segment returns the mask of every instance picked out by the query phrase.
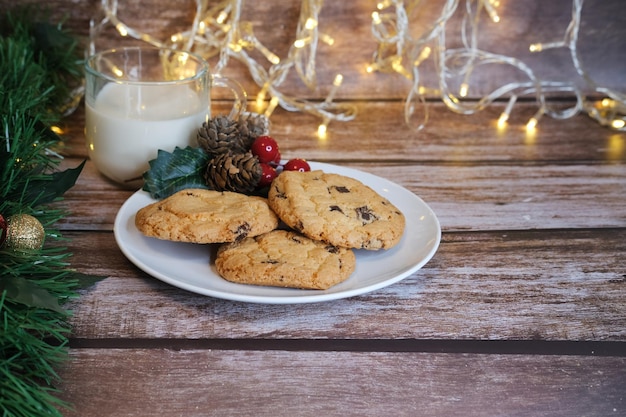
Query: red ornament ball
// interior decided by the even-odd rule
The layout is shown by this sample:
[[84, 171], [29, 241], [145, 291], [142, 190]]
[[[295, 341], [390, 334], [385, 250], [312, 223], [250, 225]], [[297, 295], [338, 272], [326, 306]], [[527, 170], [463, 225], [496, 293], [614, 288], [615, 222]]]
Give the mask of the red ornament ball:
[[272, 137], [268, 136], [260, 136], [256, 138], [251, 147], [251, 151], [253, 155], [257, 156], [259, 162], [268, 164], [274, 162], [276, 158], [279, 153], [279, 148], [277, 143]]
[[307, 172], [311, 170], [310, 166], [307, 162], [306, 160], [299, 158], [289, 160], [284, 166], [283, 169], [287, 171], [294, 171]]
[[0, 246], [1, 248], [6, 239], [7, 235], [8, 226], [7, 222], [4, 217], [0, 214]]
[[262, 174], [257, 187], [262, 188], [271, 185], [272, 182], [277, 175], [277, 172], [275, 168], [266, 163], [261, 163], [262, 170]]

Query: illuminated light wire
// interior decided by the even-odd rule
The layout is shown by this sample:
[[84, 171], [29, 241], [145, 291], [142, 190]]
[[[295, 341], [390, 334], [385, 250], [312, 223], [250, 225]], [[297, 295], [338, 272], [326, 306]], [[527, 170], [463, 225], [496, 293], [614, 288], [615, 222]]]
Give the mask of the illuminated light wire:
[[[408, 123], [419, 112], [425, 117], [416, 127], [422, 128], [428, 117], [427, 108], [420, 112], [419, 106], [427, 106], [425, 94], [437, 94], [451, 110], [463, 114], [470, 114], [483, 109], [495, 100], [507, 97], [533, 95], [542, 113], [562, 120], [583, 111], [604, 126], [622, 130], [626, 128], [625, 96], [621, 93], [598, 86], [585, 70], [578, 55], [577, 45], [581, 19], [583, 0], [572, 0], [571, 19], [562, 40], [529, 45], [529, 50], [538, 53], [551, 48], [568, 48], [575, 70], [586, 81], [586, 91], [604, 94], [622, 110], [612, 111], [586, 99], [579, 88], [572, 82], [551, 82], [538, 79], [525, 63], [515, 58], [482, 51], [478, 46], [478, 30], [481, 19], [486, 14], [492, 22], [502, 21], [496, 10], [499, 5], [497, 0], [466, 0], [461, 29], [463, 48], [447, 48], [445, 34], [447, 23], [459, 8], [460, 0], [446, 0], [438, 17], [416, 38], [411, 35], [411, 22], [409, 18], [420, 6], [420, 0], [382, 0], [376, 4], [376, 9], [372, 14], [372, 34], [378, 43], [372, 62], [365, 68], [368, 73], [376, 71], [397, 73], [413, 82], [405, 100], [405, 119]], [[281, 86], [290, 71], [295, 69], [306, 86], [312, 89], [316, 88], [316, 60], [318, 40], [330, 45], [334, 43], [333, 37], [319, 33], [319, 15], [323, 0], [303, 0], [294, 42], [286, 57], [280, 58], [261, 43], [253, 33], [252, 23], [240, 20], [243, 0], [225, 0], [209, 4], [208, 0], [195, 0], [196, 12], [191, 28], [168, 37], [167, 43], [133, 28], [118, 18], [118, 0], [100, 0], [100, 16], [90, 20], [88, 54], [95, 54], [98, 35], [108, 25], [112, 25], [122, 36], [134, 38], [156, 46], [164, 46], [193, 51], [207, 58], [219, 55], [219, 61], [215, 68], [218, 73], [226, 67], [231, 57], [245, 63], [255, 83], [265, 89], [264, 93], [278, 99], [278, 104], [287, 110], [307, 112], [325, 119], [347, 121], [355, 117], [356, 109], [350, 104], [333, 102], [332, 98], [319, 103], [300, 99], [282, 93]], [[486, 64], [495, 64], [518, 69], [527, 76], [527, 81], [505, 84], [475, 101], [461, 99], [471, 90], [470, 73]], [[432, 58], [438, 70], [439, 87], [437, 91], [421, 84], [419, 69], [422, 64]], [[569, 93], [576, 97], [575, 105], [566, 109], [553, 109], [547, 104], [546, 95], [554, 92]], [[269, 70], [250, 56], [249, 50], [258, 50], [271, 64]]]
[[517, 95], [512, 95], [509, 100], [505, 109], [500, 116], [498, 120], [497, 124], [499, 127], [503, 127], [507, 122], [510, 116], [513, 107], [517, 99]]
[[343, 75], [341, 74], [337, 74], [333, 82], [333, 86], [330, 91], [325, 100], [325, 104], [329, 104], [333, 101], [336, 94], [343, 81]]
[[275, 95], [270, 101], [270, 102], [267, 108], [264, 113], [265, 117], [269, 118], [272, 114], [279, 103], [279, 98]]
[[413, 66], [418, 66], [424, 61], [430, 57], [432, 50], [432, 48], [428, 46], [425, 46], [415, 60], [413, 62]]
[[[583, 111], [604, 126], [619, 130], [626, 130], [626, 110], [613, 112], [588, 100], [575, 82], [559, 82], [540, 80], [527, 64], [516, 58], [481, 50], [478, 45], [478, 30], [483, 9], [493, 22], [501, 21], [496, 9], [499, 4], [497, 0], [466, 0], [461, 27], [462, 48], [448, 48], [446, 42], [446, 25], [454, 13], [458, 11], [461, 0], [446, 0], [437, 19], [416, 38], [411, 35], [411, 22], [406, 20], [406, 10], [416, 10], [420, 5], [420, 0], [403, 1], [399, 0], [386, 0], [384, 7], [377, 5], [377, 10], [372, 13], [372, 33], [378, 44], [371, 63], [367, 67], [367, 72], [395, 72], [414, 81], [405, 99], [405, 120], [408, 126], [422, 129], [428, 118], [427, 100], [423, 95], [427, 88], [419, 83], [419, 66], [430, 57], [423, 52], [430, 48], [436, 52], [432, 57], [438, 70], [439, 95], [448, 108], [460, 114], [472, 114], [483, 109], [497, 99], [509, 97], [509, 103], [498, 121], [499, 126], [506, 123], [518, 96], [534, 96], [539, 109], [535, 118], [530, 120], [532, 127], [544, 114], [557, 119], [566, 119]], [[577, 72], [587, 84], [585, 89], [603, 94], [626, 109], [626, 98], [623, 94], [598, 86], [585, 70], [578, 55], [577, 44], [581, 19], [583, 0], [572, 0], [571, 20], [561, 41], [530, 44], [529, 51], [538, 53], [553, 48], [569, 48], [572, 62]], [[526, 81], [509, 83], [498, 87], [493, 91], [475, 100], [465, 100], [470, 89], [470, 75], [484, 65], [499, 65], [514, 68], [526, 76]], [[576, 100], [574, 105], [566, 109], [552, 108], [546, 99], [547, 95], [557, 93], [571, 94]], [[413, 67], [409, 75], [399, 62], [412, 62]], [[413, 119], [419, 112], [423, 116], [422, 122], [416, 124]], [[420, 112], [419, 107], [420, 103], [425, 108]]]
[[489, 0], [481, 0], [482, 5], [483, 5], [487, 12], [490, 18], [494, 23], [498, 23], [500, 22], [500, 18], [495, 9], [495, 7], [493, 3]]
[[[154, 45], [186, 50], [197, 53], [206, 59], [217, 56], [220, 58], [214, 68], [215, 73], [221, 73], [232, 57], [246, 65], [254, 82], [261, 88], [256, 101], [257, 109], [262, 108], [267, 95], [272, 97], [265, 113], [268, 117], [278, 105], [289, 111], [301, 111], [317, 116], [325, 120], [350, 121], [356, 117], [356, 107], [348, 103], [338, 103], [332, 102], [338, 86], [332, 86], [328, 99], [321, 102], [305, 100], [281, 92], [281, 85], [291, 71], [295, 70], [304, 84], [313, 91], [317, 86], [317, 78], [316, 63], [318, 40], [327, 45], [333, 45], [335, 41], [331, 35], [319, 33], [319, 14], [324, 0], [302, 0], [294, 44], [290, 48], [286, 57], [281, 58], [262, 44], [253, 33], [252, 23], [240, 19], [244, 0], [225, 0], [209, 4], [209, 0], [195, 0], [196, 10], [192, 25], [187, 30], [169, 35], [163, 42], [120, 21], [117, 15], [118, 7], [118, 0], [100, 0], [100, 11], [102, 17], [90, 19], [89, 46], [86, 52], [90, 55], [96, 52], [96, 41], [101, 31], [108, 25], [120, 26], [119, 33]], [[272, 66], [266, 68], [248, 53], [253, 50], [260, 52]]]

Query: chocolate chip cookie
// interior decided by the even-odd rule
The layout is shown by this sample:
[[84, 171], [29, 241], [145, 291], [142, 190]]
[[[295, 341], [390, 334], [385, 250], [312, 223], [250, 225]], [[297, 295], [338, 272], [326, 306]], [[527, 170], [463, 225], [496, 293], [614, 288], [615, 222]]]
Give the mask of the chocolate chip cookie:
[[187, 189], [178, 192], [160, 201], [151, 204], [139, 210], [135, 218], [135, 224], [139, 231], [147, 236], [165, 240], [196, 243], [218, 243], [238, 241], [250, 236], [254, 236], [274, 230], [278, 225], [279, 220], [275, 213], [269, 208], [266, 198], [251, 196], [233, 192], [223, 192], [200, 189]]
[[250, 237], [237, 242], [222, 245], [218, 250], [215, 262], [218, 273], [226, 280], [243, 284], [324, 290], [347, 279], [355, 269], [356, 257], [351, 249], [333, 246], [323, 242], [313, 240], [293, 231], [276, 230], [256, 237]]
[[318, 171], [309, 172], [287, 171], [280, 174], [273, 182], [268, 195], [268, 201], [270, 206], [286, 225], [314, 240], [320, 240], [335, 246], [373, 250], [391, 248], [400, 241], [405, 228], [405, 218], [401, 211], [388, 200], [369, 187], [357, 180], [343, 175]]

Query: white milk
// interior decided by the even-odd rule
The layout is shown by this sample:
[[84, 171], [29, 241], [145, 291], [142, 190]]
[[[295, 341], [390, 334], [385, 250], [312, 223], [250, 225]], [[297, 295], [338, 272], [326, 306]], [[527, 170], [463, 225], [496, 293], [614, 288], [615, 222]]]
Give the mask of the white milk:
[[89, 156], [100, 171], [112, 180], [135, 187], [142, 185], [141, 175], [150, 168], [148, 162], [157, 157], [157, 151], [161, 149], [171, 152], [176, 147], [196, 146], [196, 133], [208, 116], [208, 97], [202, 97], [185, 85], [156, 85], [148, 86], [126, 85], [110, 83], [99, 92], [93, 106], [86, 104], [86, 136]]

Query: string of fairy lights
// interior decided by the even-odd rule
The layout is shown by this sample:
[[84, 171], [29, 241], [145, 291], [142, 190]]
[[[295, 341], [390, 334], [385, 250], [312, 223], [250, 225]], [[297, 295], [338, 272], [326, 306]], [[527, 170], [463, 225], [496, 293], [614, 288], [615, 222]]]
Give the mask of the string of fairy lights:
[[[516, 58], [481, 50], [478, 45], [479, 23], [484, 16], [496, 25], [502, 20], [498, 12], [499, 0], [467, 0], [461, 28], [462, 48], [448, 48], [446, 42], [446, 24], [459, 7], [460, 0], [446, 0], [439, 18], [432, 23], [431, 29], [425, 31], [418, 37], [411, 36], [409, 16], [419, 7], [420, 1], [385, 0], [377, 4], [377, 10], [372, 13], [372, 32], [379, 44], [367, 72], [380, 71], [395, 72], [413, 81], [405, 102], [405, 118], [408, 124], [420, 129], [424, 126], [428, 118], [426, 96], [438, 95], [451, 111], [463, 114], [472, 114], [483, 109], [496, 100], [508, 97], [508, 102], [498, 121], [498, 127], [505, 125], [518, 98], [524, 96], [535, 96], [539, 108], [526, 124], [527, 129], [533, 129], [545, 114], [557, 119], [566, 119], [583, 111], [603, 125], [618, 130], [626, 130], [626, 96], [619, 92], [598, 86], [582, 65], [577, 48], [583, 0], [573, 0], [571, 19], [562, 39], [554, 41], [529, 45], [529, 52], [537, 53], [554, 48], [568, 48], [575, 71], [584, 80], [586, 90], [605, 95], [605, 99], [598, 101], [588, 100], [574, 81], [570, 82], [540, 80], [528, 65]], [[506, 83], [480, 99], [467, 100], [470, 88], [469, 80], [473, 72], [481, 65], [502, 65], [514, 68], [527, 77], [527, 81]], [[422, 83], [420, 76], [420, 66], [431, 57], [435, 62], [435, 66], [438, 70], [438, 86], [430, 88]], [[546, 96], [554, 92], [571, 94], [576, 99], [574, 105], [568, 108], [551, 108]], [[416, 124], [417, 112], [421, 109], [423, 113]]]
[[[469, 115], [481, 110], [497, 100], [509, 100], [497, 123], [499, 127], [505, 126], [519, 97], [535, 97], [538, 109], [525, 126], [533, 130], [544, 115], [563, 120], [583, 111], [603, 126], [626, 132], [626, 95], [598, 85], [583, 67], [577, 46], [584, 0], [572, 0], [571, 20], [561, 40], [529, 45], [529, 52], [537, 53], [554, 48], [565, 48], [569, 50], [573, 67], [584, 82], [585, 91], [603, 95], [603, 100], [590, 100], [575, 82], [540, 80], [526, 63], [516, 58], [483, 50], [479, 46], [479, 28], [486, 18], [490, 24], [499, 24], [503, 18], [498, 14], [499, 0], [445, 0], [438, 17], [418, 36], [414, 36], [416, 21], [413, 17], [420, 13], [421, 0], [381, 0], [372, 13], [371, 31], [377, 45], [366, 72], [387, 72], [397, 74], [409, 80], [410, 84], [405, 100], [404, 117], [407, 125], [417, 130], [423, 128], [428, 120], [428, 98], [439, 97], [453, 112]], [[307, 100], [287, 94], [282, 87], [285, 80], [294, 71], [305, 86], [312, 90], [317, 88], [317, 53], [320, 46], [332, 47], [335, 38], [319, 31], [319, 17], [324, 0], [302, 0], [294, 39], [285, 57], [279, 57], [256, 37], [252, 23], [241, 19], [243, 0], [224, 0], [209, 4], [209, 0], [196, 0], [194, 19], [185, 31], [173, 33], [164, 41], [130, 26], [118, 17], [118, 0], [100, 0], [101, 17], [91, 20], [89, 54], [96, 52], [95, 41], [105, 26], [112, 25], [122, 37], [128, 36], [155, 46], [192, 51], [207, 59], [216, 58], [215, 73], [221, 73], [232, 58], [243, 63], [260, 89], [255, 102], [256, 110], [269, 118], [278, 105], [289, 111], [305, 112], [321, 118], [317, 136], [324, 138], [330, 121], [350, 121], [356, 117], [356, 107], [334, 99], [343, 81], [343, 75], [337, 73], [324, 101]], [[527, 80], [504, 84], [483, 97], [472, 97], [471, 75], [482, 65], [501, 65], [517, 69]], [[446, 44], [447, 24], [458, 13], [463, 13], [461, 29], [462, 47], [452, 48]], [[576, 99], [569, 108], [552, 108], [547, 97], [553, 93], [570, 94]], [[437, 72], [437, 85], [428, 86], [421, 75], [424, 64], [431, 60]]]
[[[306, 86], [312, 90], [317, 87], [316, 56], [320, 42], [331, 46], [335, 40], [329, 35], [318, 32], [318, 16], [323, 4], [323, 0], [303, 0], [295, 37], [286, 57], [281, 58], [271, 51], [255, 36], [252, 23], [241, 19], [243, 0], [223, 1], [209, 6], [208, 0], [196, 0], [196, 9], [195, 16], [188, 30], [173, 34], [167, 40], [159, 40], [130, 26], [118, 18], [118, 0], [100, 0], [102, 18], [91, 21], [90, 32], [89, 55], [96, 51], [95, 41], [102, 30], [108, 25], [113, 25], [121, 36], [128, 36], [158, 47], [167, 47], [192, 51], [207, 59], [214, 57], [220, 58], [213, 70], [219, 74], [227, 65], [231, 58], [239, 60], [246, 65], [252, 78], [260, 88], [255, 102], [257, 111], [269, 118], [278, 105], [287, 110], [305, 112], [320, 117], [322, 121], [318, 129], [318, 136], [324, 137], [329, 123], [334, 120], [347, 121], [354, 119], [356, 115], [356, 108], [352, 104], [336, 102], [334, 98], [343, 81], [341, 73], [336, 75], [324, 101], [307, 100], [289, 95], [281, 87], [291, 72], [295, 71]], [[252, 51], [260, 52], [266, 62], [260, 62], [253, 57]]]

